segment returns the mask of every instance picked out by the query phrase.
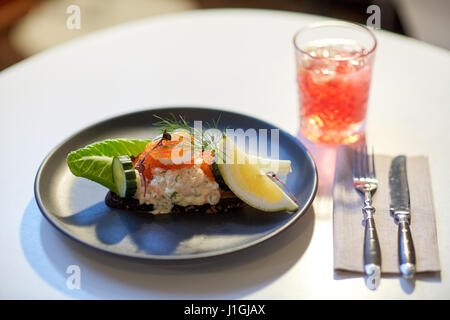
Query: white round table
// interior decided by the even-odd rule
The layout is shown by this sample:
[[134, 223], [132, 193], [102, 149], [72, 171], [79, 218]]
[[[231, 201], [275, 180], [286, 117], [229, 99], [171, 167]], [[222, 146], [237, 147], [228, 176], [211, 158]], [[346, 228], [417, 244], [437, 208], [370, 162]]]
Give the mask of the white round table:
[[[335, 161], [326, 148], [313, 149], [320, 172], [320, 188], [311, 212], [278, 236], [254, 248], [216, 260], [166, 264], [125, 259], [95, 251], [63, 236], [41, 216], [33, 196], [33, 183], [38, 166], [47, 153], [61, 141], [82, 128], [105, 118], [136, 110], [164, 106], [213, 106], [241, 112], [269, 121], [295, 135], [299, 124], [292, 38], [297, 28], [323, 18], [304, 14], [257, 10], [204, 10], [164, 16], [129, 23], [82, 37], [28, 59], [0, 73], [0, 137], [1, 141], [0, 244], [0, 298], [74, 298], [221, 299], [412, 298], [438, 299], [450, 297], [450, 200], [448, 196], [450, 176], [448, 168], [449, 146], [450, 93], [449, 88], [450, 52], [411, 39], [386, 32], [375, 32], [379, 42], [372, 85], [367, 130], [370, 142], [381, 153], [423, 154], [429, 156], [442, 270], [440, 279], [419, 278], [412, 287], [397, 277], [383, 277], [377, 291], [368, 290], [362, 277], [337, 277], [333, 271], [332, 214], [331, 187]], [[70, 265], [79, 265], [81, 273], [81, 289], [70, 289], [66, 283], [69, 276], [66, 272]]]

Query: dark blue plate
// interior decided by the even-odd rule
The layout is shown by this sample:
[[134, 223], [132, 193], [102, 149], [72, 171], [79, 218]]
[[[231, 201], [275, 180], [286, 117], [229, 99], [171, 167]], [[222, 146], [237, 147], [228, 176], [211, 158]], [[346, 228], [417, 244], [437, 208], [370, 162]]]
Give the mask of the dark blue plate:
[[299, 210], [294, 213], [266, 213], [250, 207], [241, 208], [231, 213], [209, 214], [174, 214], [162, 215], [142, 214], [108, 208], [104, 202], [107, 189], [93, 182], [72, 175], [66, 164], [66, 157], [69, 152], [85, 146], [93, 142], [110, 138], [138, 138], [147, 139], [156, 135], [158, 131], [151, 125], [156, 121], [154, 114], [167, 118], [171, 113], [185, 116], [188, 121], [199, 120], [210, 122], [220, 116], [220, 125], [224, 127], [248, 129], [276, 129], [273, 125], [245, 115], [216, 109], [198, 108], [176, 108], [154, 109], [122, 115], [91, 126], [75, 134], [56, 148], [45, 158], [38, 171], [35, 182], [35, 197], [41, 211], [51, 224], [68, 236], [87, 245], [110, 253], [137, 258], [165, 260], [178, 260], [217, 256], [250, 247], [274, 236], [289, 226], [304, 214], [313, 201], [318, 185], [317, 171], [313, 160], [305, 148], [296, 138], [281, 130], [279, 134], [280, 146], [279, 150], [280, 158], [292, 160], [292, 171], [288, 177], [287, 184], [301, 204]]

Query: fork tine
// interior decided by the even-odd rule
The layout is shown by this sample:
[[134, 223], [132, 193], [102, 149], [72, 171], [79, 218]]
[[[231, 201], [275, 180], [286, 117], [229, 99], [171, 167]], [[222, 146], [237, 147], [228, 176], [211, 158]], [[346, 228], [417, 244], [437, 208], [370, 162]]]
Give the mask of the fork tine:
[[363, 155], [362, 159], [364, 167], [364, 177], [368, 178], [370, 173], [369, 162], [367, 149], [367, 145], [365, 143], [362, 147], [362, 151]]
[[360, 147], [355, 147], [354, 152], [354, 164], [355, 172], [354, 177], [357, 179], [361, 179], [362, 177], [363, 168], [361, 165], [361, 152], [359, 148]]
[[358, 159], [360, 171], [360, 178], [366, 177], [365, 176], [365, 162], [364, 157], [365, 159], [364, 150], [364, 146], [360, 146], [359, 149], [359, 157]]
[[372, 146], [371, 162], [372, 162], [371, 178], [376, 178], [375, 162], [374, 157], [375, 159], [374, 147]]

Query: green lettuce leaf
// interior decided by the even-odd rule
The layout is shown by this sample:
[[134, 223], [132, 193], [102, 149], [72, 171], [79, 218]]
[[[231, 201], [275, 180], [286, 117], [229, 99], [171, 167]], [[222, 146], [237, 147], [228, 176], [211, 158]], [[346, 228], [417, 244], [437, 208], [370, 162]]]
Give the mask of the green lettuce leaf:
[[135, 157], [145, 150], [146, 145], [151, 141], [149, 140], [127, 139], [112, 139], [94, 143], [85, 147], [69, 153], [67, 157], [67, 163], [72, 173], [76, 176], [83, 177], [96, 182], [106, 187], [112, 191], [117, 193], [118, 191], [114, 183], [112, 171], [112, 161], [115, 156], [126, 155], [131, 157]]

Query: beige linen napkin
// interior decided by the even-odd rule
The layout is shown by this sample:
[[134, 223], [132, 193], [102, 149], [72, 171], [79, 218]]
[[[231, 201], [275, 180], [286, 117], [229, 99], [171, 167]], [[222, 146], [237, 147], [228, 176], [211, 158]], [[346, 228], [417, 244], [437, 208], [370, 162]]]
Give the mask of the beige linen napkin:
[[[354, 188], [352, 182], [352, 168], [353, 150], [348, 146], [340, 146], [337, 151], [335, 180], [333, 194], [334, 203], [333, 216], [334, 250], [334, 269], [344, 271], [363, 272], [363, 242], [364, 236], [363, 215], [361, 209], [363, 205], [363, 198]], [[411, 230], [416, 252], [416, 272], [435, 272], [440, 271], [440, 265], [434, 212], [433, 205], [431, 183], [427, 158], [423, 156], [407, 157], [407, 170], [411, 202]], [[390, 202], [388, 176], [391, 161], [393, 157], [377, 155], [375, 159], [376, 174], [379, 181], [379, 185], [373, 200], [373, 204], [376, 209], [375, 221], [382, 254], [382, 273], [399, 273], [397, 244], [397, 232], [398, 228], [389, 212]]]

